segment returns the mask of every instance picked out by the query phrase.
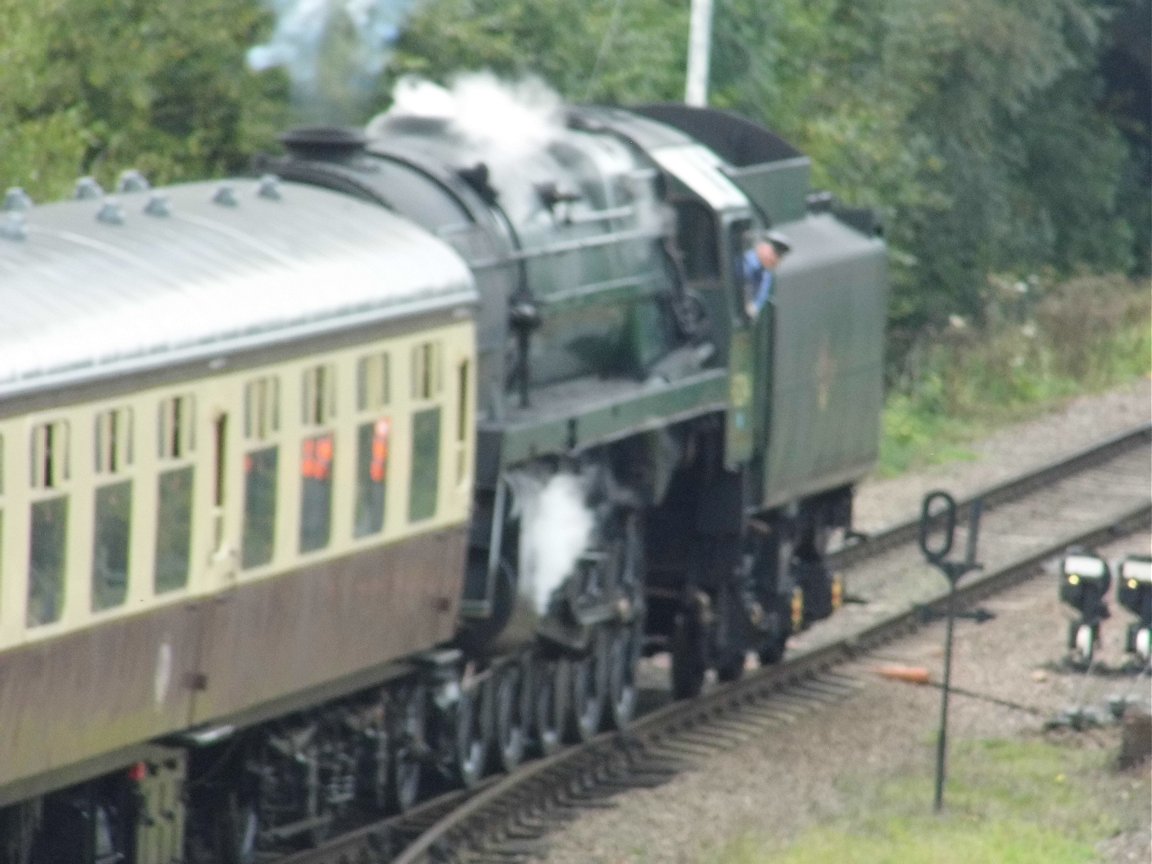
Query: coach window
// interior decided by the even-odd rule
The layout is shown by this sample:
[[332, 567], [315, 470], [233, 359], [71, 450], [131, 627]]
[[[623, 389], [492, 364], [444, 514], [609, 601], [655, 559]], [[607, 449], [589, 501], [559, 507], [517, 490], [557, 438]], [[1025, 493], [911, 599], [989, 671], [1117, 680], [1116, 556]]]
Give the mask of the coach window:
[[128, 473], [134, 460], [132, 434], [132, 409], [122, 408], [97, 413], [95, 420], [95, 454], [94, 466], [98, 483], [95, 494], [95, 516], [92, 558], [92, 611], [98, 611], [121, 605], [127, 597], [131, 514], [132, 482]]
[[335, 370], [332, 364], [323, 364], [305, 370], [302, 379], [302, 423], [305, 433], [301, 443], [300, 467], [302, 478], [299, 547], [301, 553], [321, 549], [329, 545], [331, 530], [332, 470], [334, 455], [334, 435], [330, 425], [335, 414]]
[[158, 594], [183, 588], [187, 585], [190, 563], [192, 513], [194, 434], [195, 427], [194, 398], [189, 394], [161, 400], [158, 411], [158, 457], [159, 463], [154, 578], [154, 590]]
[[[4, 514], [5, 510], [4, 501], [5, 490], [4, 477], [4, 438], [0, 435], [0, 586], [3, 586], [4, 570]], [[2, 591], [0, 591], [0, 596], [2, 596]]]
[[442, 390], [441, 345], [432, 342], [418, 344], [412, 351], [412, 396], [415, 406], [412, 416], [412, 450], [409, 504], [409, 522], [431, 518], [437, 511], [441, 438], [441, 407], [433, 402], [441, 397]]
[[68, 514], [68, 489], [71, 475], [69, 427], [65, 421], [37, 425], [32, 431], [30, 462], [31, 512], [28, 590], [27, 597], [26, 626], [33, 627], [54, 622], [60, 618], [64, 604]]
[[470, 377], [470, 364], [468, 360], [462, 360], [458, 366], [457, 397], [456, 462], [456, 481], [459, 485], [466, 477], [468, 466], [467, 462], [468, 456], [468, 435], [471, 419], [470, 414], [471, 396], [469, 387]]
[[355, 513], [353, 531], [356, 538], [381, 533], [384, 524], [389, 452], [392, 422], [387, 410], [390, 403], [390, 357], [384, 352], [360, 358], [357, 365], [357, 436]]
[[244, 519], [242, 535], [241, 562], [244, 569], [266, 564], [272, 560], [275, 536], [276, 505], [280, 420], [280, 395], [278, 379], [270, 376], [252, 380], [245, 385], [244, 411], [245, 454], [244, 459]]

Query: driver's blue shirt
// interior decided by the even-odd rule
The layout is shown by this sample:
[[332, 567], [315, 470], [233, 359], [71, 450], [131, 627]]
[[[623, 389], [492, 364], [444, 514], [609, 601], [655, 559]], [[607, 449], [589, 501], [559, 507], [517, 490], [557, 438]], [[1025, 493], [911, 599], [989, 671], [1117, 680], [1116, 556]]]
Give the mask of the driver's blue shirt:
[[774, 280], [774, 273], [762, 265], [754, 249], [744, 252], [743, 263], [745, 282], [752, 294], [751, 300], [755, 314], [759, 314], [761, 310], [771, 299]]

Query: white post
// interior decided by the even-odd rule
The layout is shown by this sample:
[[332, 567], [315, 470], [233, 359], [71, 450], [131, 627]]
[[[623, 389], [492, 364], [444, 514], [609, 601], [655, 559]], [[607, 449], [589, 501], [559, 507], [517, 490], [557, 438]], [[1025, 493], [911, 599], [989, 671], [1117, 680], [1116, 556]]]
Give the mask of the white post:
[[700, 107], [707, 106], [707, 101], [713, 4], [713, 0], [692, 0], [685, 99], [687, 105]]

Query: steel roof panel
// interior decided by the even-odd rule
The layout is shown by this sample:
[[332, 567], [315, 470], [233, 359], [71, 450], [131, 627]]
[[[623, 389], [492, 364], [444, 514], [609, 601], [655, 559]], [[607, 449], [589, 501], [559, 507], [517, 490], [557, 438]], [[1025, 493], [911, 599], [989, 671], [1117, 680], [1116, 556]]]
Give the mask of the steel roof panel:
[[[281, 341], [370, 320], [382, 320], [475, 301], [474, 285], [466, 265], [447, 244], [385, 209], [311, 186], [279, 183], [277, 200], [260, 196], [258, 180], [228, 181], [236, 200], [234, 207], [212, 201], [221, 183], [195, 183], [120, 196], [123, 224], [99, 222], [100, 200], [71, 201], [35, 207], [26, 214], [26, 238], [0, 241], [0, 395], [37, 389], [75, 377], [92, 378], [136, 368], [149, 368]], [[167, 197], [169, 216], [147, 215], [144, 207], [158, 193]]]

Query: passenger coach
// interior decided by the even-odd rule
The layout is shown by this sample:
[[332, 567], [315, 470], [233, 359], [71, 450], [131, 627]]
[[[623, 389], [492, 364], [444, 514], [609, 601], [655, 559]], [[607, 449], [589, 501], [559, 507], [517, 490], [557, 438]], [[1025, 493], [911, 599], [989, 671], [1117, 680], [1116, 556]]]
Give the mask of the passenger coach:
[[[473, 469], [474, 287], [467, 268], [449, 248], [387, 211], [323, 190], [268, 180], [191, 184], [153, 193], [129, 177], [119, 198], [86, 198], [37, 208], [12, 192], [0, 245], [0, 725], [0, 807], [146, 759], [156, 801], [178, 793], [186, 750], [140, 742], [195, 739], [207, 743], [225, 731], [378, 681], [385, 663], [453, 637], [461, 587]], [[75, 811], [61, 823], [98, 826], [92, 842], [115, 848], [124, 789], [104, 782], [66, 800], [41, 799], [44, 807]], [[0, 834], [13, 844], [18, 825], [40, 820], [31, 808], [0, 810]], [[159, 820], [151, 831], [180, 838], [184, 826]]]

